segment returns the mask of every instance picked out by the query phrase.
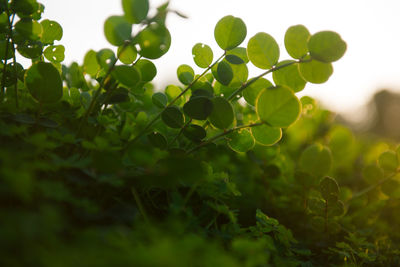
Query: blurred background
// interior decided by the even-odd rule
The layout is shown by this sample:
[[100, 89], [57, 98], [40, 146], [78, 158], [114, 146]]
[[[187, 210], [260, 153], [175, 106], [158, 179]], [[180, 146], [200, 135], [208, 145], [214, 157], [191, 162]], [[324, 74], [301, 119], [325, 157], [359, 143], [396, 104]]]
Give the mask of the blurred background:
[[[214, 52], [214, 56], [218, 57], [222, 52], [215, 42], [213, 34], [215, 24], [222, 17], [229, 14], [242, 18], [247, 26], [248, 34], [243, 46], [247, 44], [248, 39], [258, 32], [262, 31], [271, 34], [281, 46], [281, 60], [289, 58], [284, 47], [284, 35], [288, 27], [298, 24], [304, 24], [312, 34], [322, 30], [330, 30], [338, 32], [347, 43], [348, 48], [344, 57], [333, 64], [334, 72], [329, 81], [322, 85], [308, 84], [299, 96], [308, 95], [319, 100], [322, 106], [339, 114], [342, 120], [348, 121], [357, 126], [379, 132], [396, 139], [400, 138], [400, 98], [400, 71], [399, 67], [400, 57], [400, 19], [398, 15], [400, 4], [399, 0], [351, 0], [322, 1], [318, 0], [285, 0], [277, 1], [255, 0], [242, 1], [238, 0], [170, 0], [170, 8], [188, 16], [186, 20], [172, 13], [168, 16], [167, 24], [172, 36], [171, 48], [165, 56], [155, 61], [158, 71], [158, 75], [155, 81], [156, 87], [160, 90], [170, 83], [177, 83], [176, 70], [180, 64], [189, 64], [196, 70], [191, 53], [192, 46], [199, 42], [209, 44]], [[121, 0], [40, 0], [46, 7], [43, 18], [54, 19], [62, 25], [65, 32], [60, 43], [66, 46], [66, 57], [64, 63], [68, 65], [74, 61], [81, 63], [86, 52], [90, 49], [99, 50], [106, 47], [113, 47], [104, 39], [103, 24], [108, 16], [122, 14]], [[153, 9], [166, 1], [164, 0], [149, 0]], [[250, 77], [261, 73], [255, 68], [250, 68]]]

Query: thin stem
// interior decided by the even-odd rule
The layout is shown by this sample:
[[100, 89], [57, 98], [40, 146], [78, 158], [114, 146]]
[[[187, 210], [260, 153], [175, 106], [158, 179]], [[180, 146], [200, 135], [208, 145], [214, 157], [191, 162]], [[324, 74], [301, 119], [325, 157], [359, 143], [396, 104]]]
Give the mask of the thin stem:
[[377, 187], [381, 185], [387, 181], [391, 179], [400, 172], [400, 171], [396, 171], [396, 172], [387, 177], [382, 179], [375, 184], [372, 185], [354, 194], [347, 202], [349, 202], [356, 198], [360, 197], [368, 193], [373, 190]]
[[[6, 13], [8, 17], [7, 21], [8, 25], [8, 29], [9, 31], [7, 35], [7, 39], [6, 43], [4, 59], [3, 73], [1, 85], [1, 92], [3, 96], [5, 93], [5, 83], [7, 75], [6, 76], [7, 63], [8, 59], [9, 47], [12, 37], [12, 26], [15, 16], [15, 14], [13, 14], [11, 20], [10, 19], [10, 13], [7, 4]], [[14, 59], [15, 57], [15, 49], [14, 52]]]
[[177, 96], [158, 113], [144, 128], [133, 140], [127, 143], [127, 145], [134, 143], [147, 132], [154, 123], [158, 120], [165, 109], [171, 106], [183, 95], [203, 76], [216, 64], [225, 56], [226, 52], [227, 51], [225, 51], [222, 56], [219, 57], [213, 64], [208, 67], [195, 79]]
[[195, 147], [185, 153], [189, 154], [214, 141], [235, 131], [245, 128], [249, 128], [259, 126], [263, 124], [263, 123], [258, 122], [260, 123], [255, 123], [251, 124], [238, 126], [225, 131], [212, 137], [209, 139], [201, 143]]
[[302, 62], [304, 61], [299, 60], [297, 61], [293, 61], [283, 64], [279, 66], [275, 66], [268, 70], [242, 84], [242, 86], [236, 90], [229, 96], [227, 100], [230, 101], [235, 98], [235, 96], [242, 92], [243, 90], [255, 82], [259, 79], [268, 74], [278, 70], [294, 64], [297, 63]]
[[192, 121], [192, 119], [189, 119], [183, 126], [178, 133], [171, 141], [168, 145], [167, 147], [169, 148], [170, 146], [174, 144], [174, 143], [180, 136], [187, 127]]
[[126, 48], [130, 43], [129, 41], [125, 42], [123, 46], [117, 56], [109, 67], [107, 71], [105, 76], [102, 79], [100, 83], [99, 87], [95, 93], [89, 106], [81, 120], [80, 124], [78, 128], [77, 133], [76, 135], [79, 136], [83, 126], [86, 122], [95, 105], [100, 94], [102, 89], [103, 89], [106, 81], [115, 67], [116, 64], [118, 60], [119, 56]]
[[136, 203], [138, 207], [141, 214], [146, 222], [149, 223], [149, 220], [146, 212], [142, 203], [139, 195], [134, 187], [132, 185], [131, 190], [132, 194], [134, 197]]

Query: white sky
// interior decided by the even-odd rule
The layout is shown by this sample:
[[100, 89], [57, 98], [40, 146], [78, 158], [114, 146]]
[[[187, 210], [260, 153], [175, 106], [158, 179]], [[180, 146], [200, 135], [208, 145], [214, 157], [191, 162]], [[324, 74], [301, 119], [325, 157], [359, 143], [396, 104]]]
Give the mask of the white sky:
[[[319, 85], [308, 84], [300, 95], [309, 95], [318, 98], [324, 106], [335, 111], [353, 114], [358, 114], [356, 110], [366, 102], [376, 90], [384, 88], [400, 91], [400, 0], [280, 0], [276, 1], [258, 0], [171, 0], [170, 8], [175, 9], [189, 16], [187, 21], [171, 13], [166, 22], [172, 36], [171, 48], [165, 56], [155, 61], [158, 71], [158, 76], [154, 82], [159, 86], [176, 81], [176, 68], [181, 64], [189, 64], [196, 69], [191, 54], [191, 47], [200, 41], [213, 47], [214, 56], [218, 57], [222, 52], [218, 47], [213, 37], [214, 26], [219, 19], [226, 15], [232, 15], [242, 18], [247, 25], [248, 35], [242, 46], [246, 45], [249, 38], [261, 31], [271, 34], [281, 46], [281, 60], [288, 58], [284, 48], [283, 40], [286, 29], [292, 25], [303, 24], [313, 33], [323, 30], [337, 31], [347, 43], [348, 48], [344, 57], [334, 64], [334, 72], [329, 81]], [[99, 50], [106, 47], [111, 47], [104, 38], [103, 23], [108, 16], [122, 14], [121, 0], [38, 0], [46, 6], [43, 17], [55, 20], [63, 26], [64, 36], [60, 43], [66, 46], [66, 58], [64, 63], [68, 64], [73, 61], [81, 63], [86, 52], [90, 49]], [[149, 0], [153, 8], [165, 2], [160, 0]], [[253, 76], [262, 71], [252, 67], [249, 72]]]

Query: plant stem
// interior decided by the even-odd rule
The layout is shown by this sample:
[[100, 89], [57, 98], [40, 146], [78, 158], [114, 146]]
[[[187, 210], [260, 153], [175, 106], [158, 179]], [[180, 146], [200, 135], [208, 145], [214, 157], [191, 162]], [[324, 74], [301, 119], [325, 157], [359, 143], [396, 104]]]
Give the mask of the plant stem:
[[268, 74], [278, 70], [294, 64], [296, 63], [303, 62], [300, 60], [296, 61], [292, 61], [279, 66], [275, 66], [268, 70], [253, 78], [252, 78], [243, 84], [242, 85], [242, 86], [233, 92], [227, 99], [229, 101], [230, 101], [235, 98], [236, 95], [240, 93], [246, 88], [255, 82], [259, 79]]
[[213, 64], [208, 67], [195, 79], [177, 96], [158, 113], [144, 128], [133, 140], [127, 143], [127, 145], [135, 143], [139, 138], [143, 136], [154, 123], [158, 120], [165, 109], [171, 106], [183, 95], [203, 76], [216, 64], [225, 56], [226, 52], [227, 51], [225, 51], [222, 56], [219, 57]]
[[201, 143], [195, 147], [185, 153], [189, 154], [214, 141], [235, 131], [245, 128], [249, 128], [259, 126], [263, 124], [264, 123], [258, 122], [260, 123], [255, 123], [251, 124], [238, 126], [230, 129], [214, 136], [207, 140]]
[[149, 223], [149, 220], [146, 212], [143, 205], [142, 204], [140, 197], [135, 188], [132, 185], [131, 190], [132, 194], [134, 197], [136, 203], [141, 214], [146, 222], [147, 223]]
[[[5, 93], [5, 83], [7, 75], [6, 75], [8, 52], [9, 54], [9, 46], [12, 41], [12, 26], [15, 16], [15, 14], [13, 14], [11, 20], [10, 19], [10, 13], [7, 4], [6, 13], [8, 18], [7, 19], [8, 27], [8, 31], [5, 50], [4, 60], [3, 73], [1, 85], [1, 93], [3, 97]], [[13, 45], [14, 59], [15, 62], [15, 50]], [[16, 97], [17, 99], [17, 94]]]
[[349, 202], [356, 198], [360, 197], [368, 193], [377, 187], [381, 185], [392, 178], [400, 172], [400, 171], [396, 171], [396, 172], [387, 177], [382, 179], [375, 184], [372, 185], [354, 194], [347, 202]]
[[183, 126], [178, 133], [171, 141], [168, 145], [167, 147], [168, 149], [171, 145], [175, 144], [174, 143], [179, 137], [187, 127], [192, 121], [192, 119], [189, 119]]
[[99, 87], [95, 93], [88, 108], [84, 114], [79, 125], [76, 136], [79, 136], [83, 127], [87, 120], [94, 107], [97, 102], [97, 98], [98, 98], [105, 84], [105, 82], [110, 75], [114, 68], [118, 60], [119, 56], [126, 48], [130, 43], [129, 41], [126, 41], [117, 56], [113, 61], [109, 67], [107, 71], [105, 76], [102, 79], [100, 83]]

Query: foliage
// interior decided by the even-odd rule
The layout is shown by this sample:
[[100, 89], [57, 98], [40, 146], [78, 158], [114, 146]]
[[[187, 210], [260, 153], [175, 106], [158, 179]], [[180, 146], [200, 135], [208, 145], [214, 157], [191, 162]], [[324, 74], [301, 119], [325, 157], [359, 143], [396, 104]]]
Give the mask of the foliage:
[[[337, 33], [326, 31], [312, 34], [302, 25], [290, 26], [283, 41], [291, 60], [279, 60], [280, 49], [273, 37], [266, 33], [257, 33], [241, 48], [248, 29], [240, 18], [226, 16], [217, 23], [214, 32], [215, 41], [223, 51], [217, 59], [209, 45], [198, 43], [192, 47], [194, 62], [204, 72], [197, 74], [189, 64], [177, 65], [177, 76], [182, 85], [168, 85], [164, 91], [156, 90], [151, 82], [158, 72], [153, 60], [163, 56], [169, 48], [172, 39], [164, 21], [168, 13], [182, 14], [169, 8], [167, 3], [153, 10], [147, 0], [122, 0], [124, 14], [105, 19], [104, 34], [114, 49], [88, 50], [82, 64], [63, 65], [65, 47], [58, 43], [62, 38], [62, 27], [55, 21], [40, 19], [45, 7], [35, 0], [1, 0], [0, 5], [0, 55], [1, 59], [0, 152], [0, 264], [5, 266], [327, 266], [327, 262], [333, 266], [400, 266], [399, 234], [397, 230], [400, 191], [398, 171], [399, 151], [393, 144], [357, 136], [348, 129], [335, 123], [331, 113], [318, 107], [314, 100], [308, 97], [298, 98], [295, 93], [302, 91], [307, 82], [320, 83], [327, 81], [333, 72], [332, 63], [344, 55], [346, 44]], [[263, 70], [257, 77], [248, 78], [248, 63]], [[33, 65], [25, 67], [16, 61], [16, 53], [31, 60]], [[273, 82], [263, 77], [272, 73]]]

